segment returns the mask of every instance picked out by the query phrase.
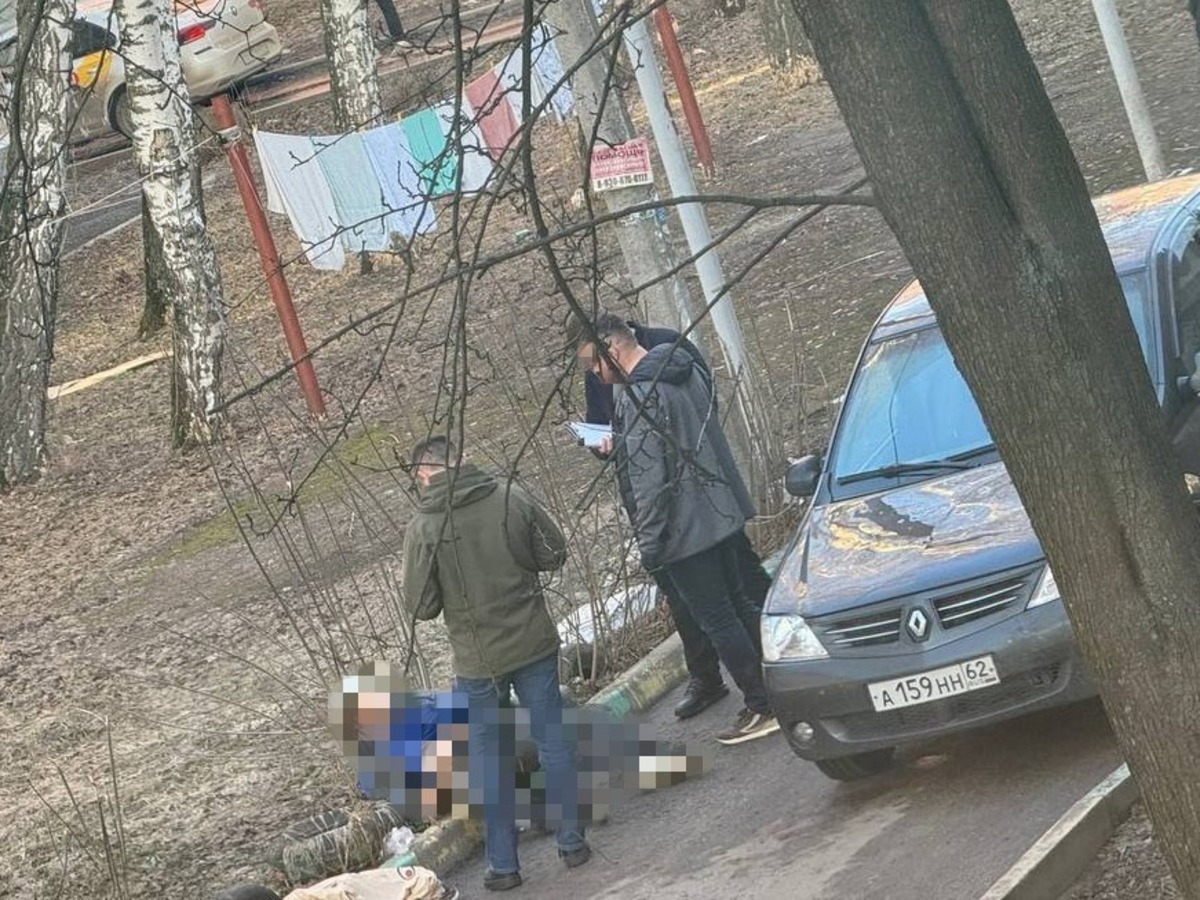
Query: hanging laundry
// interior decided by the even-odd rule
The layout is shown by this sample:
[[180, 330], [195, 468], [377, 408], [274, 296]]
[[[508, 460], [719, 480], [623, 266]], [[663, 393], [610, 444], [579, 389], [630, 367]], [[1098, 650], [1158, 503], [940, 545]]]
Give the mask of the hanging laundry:
[[543, 24], [533, 33], [531, 42], [534, 72], [540, 82], [543, 94], [550, 96], [551, 105], [559, 121], [564, 121], [571, 111], [574, 101], [573, 95], [569, 84], [565, 77], [565, 71], [551, 32], [547, 25]]
[[392, 211], [386, 221], [387, 231], [409, 238], [416, 234], [425, 234], [436, 228], [436, 215], [432, 204], [422, 189], [419, 167], [412, 154], [407, 137], [399, 122], [362, 132], [364, 149], [378, 180], [383, 204]]
[[465, 97], [476, 112], [476, 117], [490, 156], [497, 162], [519, 132], [518, 118], [504, 95], [504, 90], [494, 70], [489, 70], [465, 87]]
[[462, 173], [460, 189], [463, 194], [471, 194], [481, 191], [492, 174], [493, 168], [492, 159], [488, 156], [486, 142], [478, 126], [474, 123], [475, 113], [465, 98], [461, 98], [458, 106], [459, 128], [454, 134], [455, 102], [448, 101], [438, 105], [436, 111], [446, 144], [454, 155]]
[[412, 155], [417, 164], [423, 194], [432, 197], [440, 196], [454, 191], [457, 178], [458, 162], [456, 153], [449, 152], [446, 139], [438, 114], [435, 109], [430, 108], [405, 116], [400, 122], [407, 138]]
[[[531, 111], [540, 106], [550, 96], [549, 105], [558, 121], [562, 122], [570, 113], [574, 104], [573, 94], [565, 78], [565, 70], [550, 30], [543, 23], [531, 34], [531, 75], [529, 88]], [[522, 119], [521, 77], [523, 70], [524, 47], [516, 47], [493, 71], [502, 86], [519, 123]]]
[[343, 244], [338, 239], [336, 222], [338, 215], [333, 195], [323, 169], [315, 160], [315, 149], [309, 137], [270, 133], [254, 129], [254, 140], [266, 184], [269, 211], [287, 215], [311, 265], [321, 270], [341, 270], [345, 263]]
[[[519, 124], [524, 121], [522, 112], [523, 96], [522, 80], [523, 64], [523, 47], [518, 47], [493, 69]], [[529, 80], [530, 110], [536, 110], [546, 97], [540, 81], [535, 75]]]
[[354, 253], [365, 251], [381, 252], [390, 248], [390, 240], [384, 220], [389, 213], [383, 203], [381, 189], [363, 145], [362, 137], [358, 132], [342, 135], [313, 137], [312, 142], [317, 151], [317, 160], [327, 179], [338, 215], [337, 223], [341, 229], [341, 240], [347, 251]]

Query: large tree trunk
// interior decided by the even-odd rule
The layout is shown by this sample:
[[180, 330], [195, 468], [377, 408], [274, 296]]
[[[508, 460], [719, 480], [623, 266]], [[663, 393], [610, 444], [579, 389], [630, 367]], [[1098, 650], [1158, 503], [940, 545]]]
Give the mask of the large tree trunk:
[[837, 0], [796, 0], [797, 8], [876, 189], [881, 208], [926, 289], [952, 351], [977, 400], [1052, 565], [1075, 632], [1184, 896], [1200, 899], [1200, 779], [1195, 778], [1195, 742], [1200, 726], [1200, 528], [1174, 457], [1086, 185], [1005, 0]]
[[759, 13], [767, 58], [772, 68], [793, 78], [799, 78], [805, 83], [814, 82], [820, 79], [820, 70], [793, 4], [793, 0], [759, 0]]
[[0, 203], [0, 301], [4, 304], [0, 325], [0, 488], [32, 480], [38, 476], [46, 457], [45, 428], [47, 396], [59, 286], [58, 265], [65, 208], [63, 188], [66, 169], [69, 53], [70, 23], [74, 13], [74, 0], [29, 0], [19, 5], [19, 57], [9, 105], [9, 148]]
[[368, 125], [381, 115], [382, 109], [375, 48], [371, 36], [366, 0], [320, 0], [325, 43], [331, 78], [331, 88], [337, 125], [345, 132]]
[[207, 233], [195, 183], [198, 160], [192, 144], [194, 132], [192, 114], [181, 72], [173, 11], [169, 0], [118, 0], [115, 7], [120, 24], [134, 134], [134, 150], [143, 178], [143, 198], [161, 240], [173, 315], [172, 435], [175, 446], [186, 447], [215, 440], [223, 430], [221, 417], [215, 411], [222, 400], [220, 379], [226, 327], [223, 312], [221, 279], [215, 250]]

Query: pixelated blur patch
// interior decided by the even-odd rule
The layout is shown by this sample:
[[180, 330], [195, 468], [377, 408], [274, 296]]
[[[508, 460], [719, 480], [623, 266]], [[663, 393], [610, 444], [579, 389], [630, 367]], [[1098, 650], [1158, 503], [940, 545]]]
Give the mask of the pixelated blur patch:
[[[459, 691], [424, 692], [411, 690], [405, 678], [386, 663], [374, 663], [342, 679], [329, 695], [329, 726], [355, 772], [360, 793], [371, 799], [386, 802], [414, 822], [448, 817], [481, 819], [487, 807], [509, 811], [519, 823], [550, 829], [564, 823], [603, 821], [620, 798], [675, 785], [708, 771], [709, 759], [677, 743], [656, 740], [645, 725], [619, 719], [606, 712], [590, 708], [558, 710], [537, 728], [552, 750], [550, 757], [565, 762], [547, 767], [541, 766], [530, 710], [499, 703], [498, 691], [476, 692], [475, 697]], [[565, 754], [552, 748], [569, 748]]]

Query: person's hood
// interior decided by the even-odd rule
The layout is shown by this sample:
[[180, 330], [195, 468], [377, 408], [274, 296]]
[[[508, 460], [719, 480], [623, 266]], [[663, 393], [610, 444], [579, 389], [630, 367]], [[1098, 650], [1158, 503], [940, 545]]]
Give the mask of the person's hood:
[[425, 512], [433, 512], [444, 511], [448, 505], [453, 508], [460, 508], [476, 502], [491, 494], [498, 487], [494, 477], [472, 465], [467, 464], [434, 475], [428, 486], [423, 488], [420, 495], [420, 511]]
[[1004, 465], [996, 463], [882, 492], [812, 508], [781, 565], [767, 602], [769, 613], [799, 612], [809, 617], [841, 612], [892, 598], [930, 590], [1036, 562], [1044, 555]]
[[648, 382], [662, 382], [674, 384], [684, 384], [693, 371], [694, 359], [687, 351], [672, 344], [662, 344], [650, 349], [629, 374], [628, 379], [629, 383]]

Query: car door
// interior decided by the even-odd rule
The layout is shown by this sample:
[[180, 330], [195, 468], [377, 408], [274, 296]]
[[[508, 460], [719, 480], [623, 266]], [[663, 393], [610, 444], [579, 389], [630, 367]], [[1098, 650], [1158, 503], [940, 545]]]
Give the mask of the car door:
[[1174, 383], [1168, 385], [1168, 390], [1174, 390], [1173, 404], [1175, 408], [1169, 426], [1173, 444], [1183, 469], [1189, 475], [1200, 476], [1200, 401], [1196, 389], [1200, 384], [1200, 222], [1194, 210], [1190, 210], [1170, 236], [1160, 259], [1165, 272], [1166, 288], [1174, 333]]
[[94, 136], [111, 131], [107, 106], [111, 82], [120, 63], [115, 51], [117, 43], [115, 36], [101, 25], [82, 19], [76, 19], [73, 24], [72, 47], [71, 95], [74, 106], [75, 136]]

